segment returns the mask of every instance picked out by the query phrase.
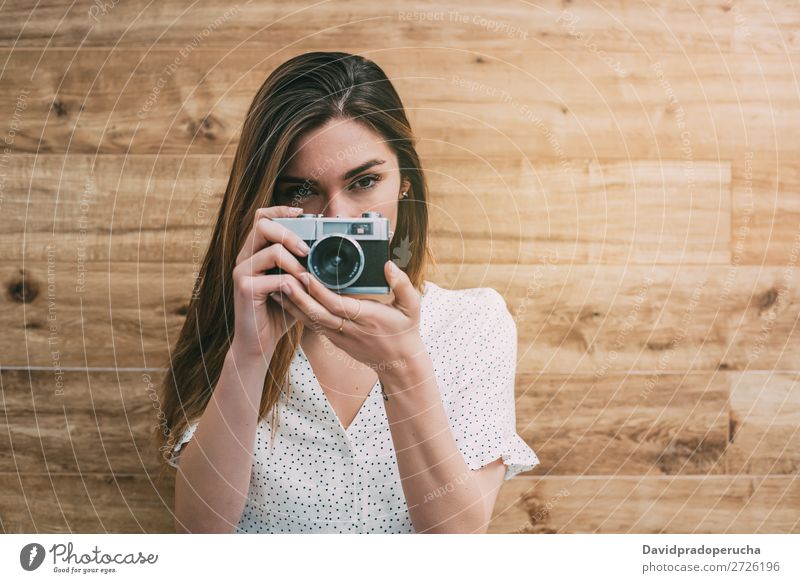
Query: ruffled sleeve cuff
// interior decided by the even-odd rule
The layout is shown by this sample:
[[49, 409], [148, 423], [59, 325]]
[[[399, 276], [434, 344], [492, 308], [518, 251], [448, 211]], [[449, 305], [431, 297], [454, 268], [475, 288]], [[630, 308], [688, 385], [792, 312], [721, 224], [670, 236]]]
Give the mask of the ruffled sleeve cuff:
[[477, 470], [501, 457], [506, 467], [504, 480], [508, 480], [520, 473], [530, 470], [541, 463], [534, 451], [517, 433], [505, 439], [496, 446], [487, 448], [479, 455], [474, 455], [474, 448], [471, 455], [464, 456], [467, 466], [472, 470]]
[[530, 470], [541, 463], [535, 453], [519, 435], [515, 434], [508, 442], [503, 449], [502, 454], [503, 461], [506, 466], [506, 471], [504, 479], [507, 480], [522, 472]]

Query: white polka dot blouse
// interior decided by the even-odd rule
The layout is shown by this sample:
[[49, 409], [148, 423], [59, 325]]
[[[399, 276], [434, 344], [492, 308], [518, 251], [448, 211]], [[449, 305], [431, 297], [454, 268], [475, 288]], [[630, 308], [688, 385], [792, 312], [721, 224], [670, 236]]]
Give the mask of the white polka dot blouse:
[[[379, 380], [348, 427], [344, 428], [330, 405], [300, 345], [289, 369], [290, 397], [279, 400], [279, 421], [274, 444], [270, 447], [271, 425], [263, 419], [257, 428], [248, 498], [235, 533], [415, 533], [402, 488]], [[505, 480], [540, 464], [536, 454], [516, 432], [515, 385], [517, 342], [516, 324], [501, 295], [492, 288], [448, 290], [426, 280], [421, 300], [420, 336], [431, 358], [443, 403], [456, 444], [469, 469], [478, 469], [499, 458], [505, 463]], [[169, 463], [177, 468], [181, 446], [190, 440], [198, 424], [197, 420], [189, 426], [174, 449]]]

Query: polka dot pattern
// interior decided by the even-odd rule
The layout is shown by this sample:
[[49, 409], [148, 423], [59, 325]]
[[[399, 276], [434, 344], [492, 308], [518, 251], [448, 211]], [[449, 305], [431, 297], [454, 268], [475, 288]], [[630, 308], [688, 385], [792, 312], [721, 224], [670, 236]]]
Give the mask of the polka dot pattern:
[[[274, 445], [270, 448], [271, 428], [265, 419], [258, 424], [248, 499], [235, 532], [250, 533], [415, 533], [402, 488], [379, 380], [346, 431], [334, 413], [300, 345], [289, 369], [290, 397], [279, 402], [280, 420]], [[449, 290], [426, 281], [421, 306], [420, 335], [431, 359], [442, 400], [458, 449], [470, 469], [477, 469], [501, 457], [506, 467], [505, 480], [540, 463], [535, 453], [516, 432], [514, 383], [516, 367], [517, 337], [516, 325], [501, 295], [492, 288]], [[169, 463], [177, 467], [180, 447], [191, 439], [197, 426], [196, 421], [185, 432]]]

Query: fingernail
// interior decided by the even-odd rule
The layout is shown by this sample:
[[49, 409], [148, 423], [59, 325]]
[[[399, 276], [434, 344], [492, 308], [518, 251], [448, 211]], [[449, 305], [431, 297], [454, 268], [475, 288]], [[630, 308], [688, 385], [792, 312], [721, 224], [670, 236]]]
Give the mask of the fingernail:
[[287, 285], [282, 285], [281, 288], [282, 293], [288, 296], [290, 296], [292, 295], [292, 291], [290, 287]]
[[291, 212], [292, 212], [296, 214], [301, 213], [303, 209], [300, 207], [292, 207]]
[[299, 277], [302, 282], [307, 286], [308, 286], [310, 279], [310, 274], [308, 273], [301, 273]]
[[279, 294], [275, 292], [272, 292], [269, 294], [270, 298], [271, 298], [276, 301], [279, 302], [281, 301], [280, 296]]
[[392, 274], [397, 274], [398, 270], [398, 268], [396, 264], [392, 261], [390, 261], [390, 270]]
[[297, 247], [298, 247], [299, 250], [301, 254], [306, 255], [310, 252], [310, 248], [309, 247], [304, 241], [300, 241]]

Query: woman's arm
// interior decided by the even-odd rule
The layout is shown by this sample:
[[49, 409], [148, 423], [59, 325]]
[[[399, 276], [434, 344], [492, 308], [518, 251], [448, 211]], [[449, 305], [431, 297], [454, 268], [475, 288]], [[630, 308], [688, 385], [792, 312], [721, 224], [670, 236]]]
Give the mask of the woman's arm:
[[247, 498], [252, 468], [252, 458], [260, 404], [265, 377], [272, 354], [265, 354], [257, 358], [238, 356], [236, 349], [230, 348], [226, 356], [218, 383], [191, 440], [182, 448], [175, 487], [175, 516], [176, 532], [207, 533], [232, 533], [240, 520]]
[[496, 460], [477, 471], [469, 469], [455, 441], [442, 403], [430, 357], [422, 346], [418, 355], [404, 360], [408, 365], [380, 371], [378, 376], [389, 398], [384, 404], [396, 452], [397, 462], [402, 485], [415, 531], [419, 533], [485, 533], [505, 471], [502, 460]]

